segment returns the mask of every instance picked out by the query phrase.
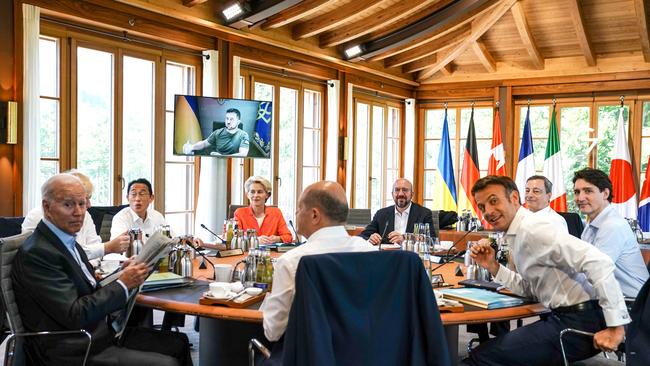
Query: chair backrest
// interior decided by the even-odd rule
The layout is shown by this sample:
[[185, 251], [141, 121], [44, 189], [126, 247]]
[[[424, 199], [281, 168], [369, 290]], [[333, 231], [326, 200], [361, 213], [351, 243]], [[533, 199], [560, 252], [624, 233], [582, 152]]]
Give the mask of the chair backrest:
[[359, 227], [364, 227], [368, 225], [371, 221], [371, 213], [370, 209], [358, 209], [351, 208], [349, 211], [346, 223], [347, 225]]
[[[228, 210], [228, 218], [234, 218], [234, 214], [237, 209], [244, 207], [249, 207], [246, 205], [230, 204]], [[278, 206], [272, 205], [267, 205], [267, 207], [276, 207]]]
[[129, 205], [121, 205], [119, 206], [91, 206], [88, 211], [92, 218], [95, 225], [96, 230], [97, 234], [101, 237], [102, 241], [105, 242], [110, 240], [110, 231], [112, 224], [112, 220], [115, 214], [116, 214], [123, 209]]
[[443, 327], [430, 282], [420, 259], [415, 253], [403, 251], [382, 251], [375, 252], [323, 254], [303, 257], [298, 266], [295, 281], [295, 297], [289, 314], [288, 325], [284, 337], [282, 360], [284, 365], [365, 365], [376, 364], [399, 365], [450, 365], [450, 359]]
[[582, 233], [584, 229], [584, 225], [581, 218], [577, 213], [571, 212], [556, 212], [565, 219], [569, 233], [575, 237], [580, 238]]
[[21, 226], [24, 220], [24, 217], [0, 217], [0, 238], [8, 237], [16, 235], [21, 233]]
[[30, 232], [25, 233], [5, 238], [0, 238], [0, 284], [3, 312], [6, 313], [7, 324], [13, 333], [22, 333], [24, 329], [18, 310], [13, 290], [11, 275], [12, 269], [13, 261], [17, 252], [24, 242], [31, 234]]

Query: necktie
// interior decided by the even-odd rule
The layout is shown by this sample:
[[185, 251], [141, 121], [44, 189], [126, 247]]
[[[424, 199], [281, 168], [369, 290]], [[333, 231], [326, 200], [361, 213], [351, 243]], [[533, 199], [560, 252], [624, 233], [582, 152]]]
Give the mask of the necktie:
[[74, 257], [78, 264], [81, 268], [82, 271], [88, 280], [92, 285], [94, 288], [96, 285], [96, 281], [95, 279], [89, 271], [87, 266], [82, 261], [77, 249], [77, 244], [75, 241], [73, 248]]

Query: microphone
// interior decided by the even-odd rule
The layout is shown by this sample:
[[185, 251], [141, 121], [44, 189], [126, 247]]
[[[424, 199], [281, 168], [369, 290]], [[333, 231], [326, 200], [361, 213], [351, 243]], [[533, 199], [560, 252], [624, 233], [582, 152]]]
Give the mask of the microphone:
[[461, 251], [457, 253], [453, 256], [449, 257], [450, 254], [452, 249], [456, 247], [456, 245], [460, 243], [465, 237], [471, 233], [478, 231], [484, 230], [483, 226], [479, 225], [471, 230], [466, 232], [460, 238], [456, 240], [448, 250], [446, 255], [447, 259], [442, 261], [442, 263], [435, 267], [432, 271], [433, 272], [441, 267], [446, 264], [457, 258], [461, 255], [465, 254], [466, 251]]
[[292, 221], [293, 220], [289, 220], [289, 225], [293, 231], [296, 237], [296, 245], [300, 245], [304, 243], [300, 240], [300, 238], [296, 230]]
[[386, 223], [382, 233], [381, 239], [379, 245], [381, 245], [383, 243], [385, 236], [389, 223], [387, 220]]
[[211, 230], [207, 228], [204, 224], [200, 224], [201, 227], [213, 235], [218, 239], [222, 241], [220, 242], [225, 245], [226, 241], [218, 235]]
[[[193, 249], [197, 254], [201, 256], [204, 262], [203, 262], [203, 268], [205, 268], [205, 263], [204, 263], [206, 261], [211, 264], [211, 266], [213, 270], [213, 280], [216, 280], [216, 271], [214, 265], [214, 263], [209, 260], [203, 253], [194, 246], [192, 242], [189, 238], [184, 238], [186, 239], [183, 239], [187, 245]], [[201, 226], [203, 226], [202, 223]], [[201, 268], [201, 266], [198, 267]]]

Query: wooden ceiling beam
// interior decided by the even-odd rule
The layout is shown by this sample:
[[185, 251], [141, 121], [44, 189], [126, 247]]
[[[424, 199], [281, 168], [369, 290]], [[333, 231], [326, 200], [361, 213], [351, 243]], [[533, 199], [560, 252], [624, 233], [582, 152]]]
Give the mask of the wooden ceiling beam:
[[319, 42], [321, 48], [332, 47], [355, 39], [388, 26], [406, 18], [410, 18], [425, 8], [434, 4], [443, 2], [443, 0], [403, 0], [390, 7], [365, 18], [345, 26], [340, 27], [320, 35]]
[[479, 40], [472, 43], [472, 47], [476, 55], [480, 61], [487, 71], [492, 73], [496, 72], [496, 63], [494, 59], [483, 42]]
[[380, 5], [384, 0], [356, 0], [311, 20], [297, 25], [293, 27], [292, 34], [293, 39], [296, 40], [305, 38], [319, 34], [333, 28], [340, 26], [363, 11], [368, 11], [373, 9]]
[[305, 0], [297, 4], [280, 12], [275, 15], [268, 18], [262, 23], [261, 27], [263, 30], [267, 30], [281, 27], [293, 22], [297, 21], [318, 11], [331, 0]]
[[472, 32], [465, 40], [443, 55], [441, 55], [436, 63], [430, 67], [419, 72], [418, 77], [418, 81], [426, 80], [440, 70], [459, 56], [486, 32], [509, 10], [513, 7], [517, 0], [502, 0], [497, 2], [496, 8], [488, 15], [484, 16], [477, 20], [475, 22], [472, 26]]
[[402, 67], [402, 73], [411, 73], [425, 69], [436, 63], [438, 58], [436, 54], [434, 54], [425, 57], [413, 62], [411, 62], [403, 66]]
[[459, 0], [421, 20], [380, 39], [364, 43], [364, 53], [360, 55], [360, 58], [372, 61], [378, 61], [403, 52], [409, 51], [461, 26], [470, 22], [479, 15], [490, 11], [495, 5], [494, 0]]
[[408, 63], [413, 62], [441, 51], [458, 43], [468, 36], [471, 32], [471, 28], [470, 24], [466, 24], [444, 35], [408, 52], [401, 53], [390, 57], [384, 60], [384, 66], [388, 68], [393, 67], [401, 66]]
[[580, 2], [577, 0], [569, 0], [568, 2], [570, 15], [575, 28], [579, 43], [588, 65], [591, 66], [596, 66], [596, 57], [590, 40], [588, 36], [584, 22], [582, 8]]
[[634, 2], [636, 13], [636, 19], [637, 19], [641, 42], [644, 59], [645, 62], [650, 62], [650, 28], [648, 24], [649, 9], [648, 0], [634, 0]]
[[525, 16], [525, 14], [520, 2], [518, 2], [510, 9], [514, 17], [515, 23], [521, 38], [531, 58], [534, 68], [539, 69], [544, 69], [544, 60], [539, 51], [536, 45]]
[[440, 71], [443, 75], [447, 76], [451, 76], [453, 74], [454, 70], [453, 63], [449, 63], [440, 69]]
[[207, 0], [183, 0], [183, 5], [187, 7], [191, 7], [207, 2]]

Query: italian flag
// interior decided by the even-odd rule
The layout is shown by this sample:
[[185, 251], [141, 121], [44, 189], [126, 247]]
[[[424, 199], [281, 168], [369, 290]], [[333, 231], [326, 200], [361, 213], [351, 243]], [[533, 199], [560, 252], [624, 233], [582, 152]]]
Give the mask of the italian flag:
[[560, 143], [557, 126], [555, 104], [553, 107], [545, 155], [544, 167], [543, 168], [544, 176], [552, 182], [552, 188], [550, 206], [554, 211], [567, 212], [566, 192], [565, 188], [561, 158]]

